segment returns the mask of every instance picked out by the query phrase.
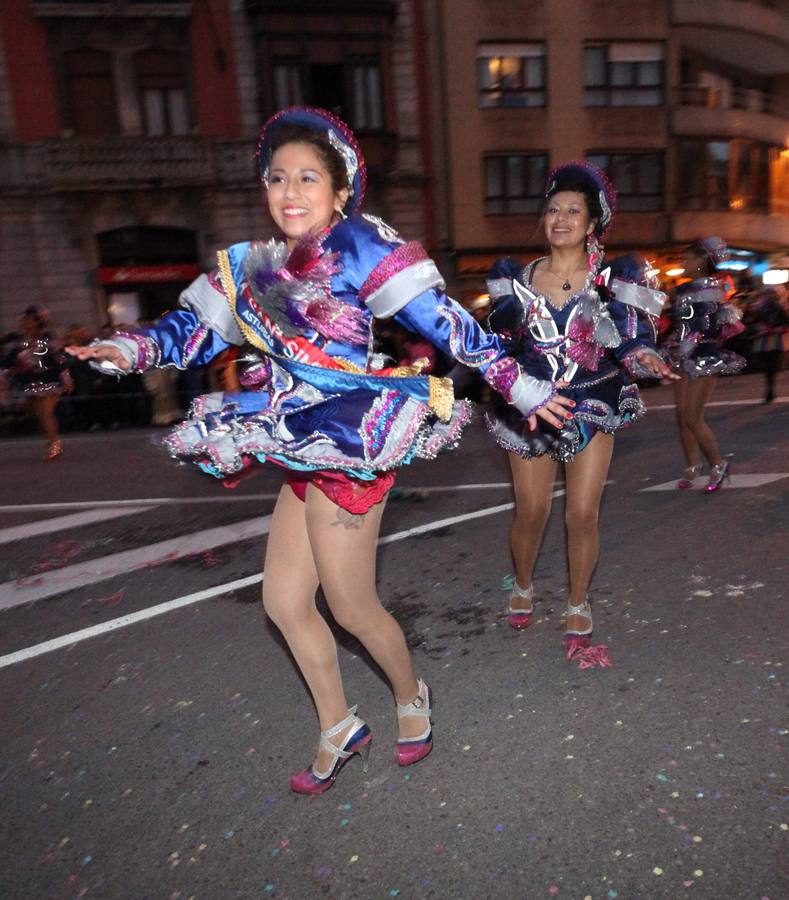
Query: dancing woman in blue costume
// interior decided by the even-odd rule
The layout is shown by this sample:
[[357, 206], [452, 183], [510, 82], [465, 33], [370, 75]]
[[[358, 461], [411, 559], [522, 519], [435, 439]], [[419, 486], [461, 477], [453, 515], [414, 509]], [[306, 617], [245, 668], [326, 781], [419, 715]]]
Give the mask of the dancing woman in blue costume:
[[505, 340], [521, 364], [553, 381], [563, 395], [575, 401], [574, 415], [559, 429], [541, 421], [535, 429], [515, 410], [495, 402], [487, 422], [498, 443], [508, 451], [516, 499], [515, 517], [511, 529], [511, 548], [516, 572], [508, 607], [508, 623], [519, 630], [530, 625], [534, 599], [533, 572], [550, 510], [557, 462], [565, 463], [567, 541], [570, 591], [566, 612], [567, 655], [583, 664], [608, 663], [589, 644], [594, 622], [586, 592], [598, 557], [598, 511], [613, 449], [613, 434], [644, 413], [635, 377], [670, 377], [670, 371], [655, 350], [653, 318], [659, 314], [664, 295], [647, 285], [644, 266], [626, 259], [615, 269], [604, 268], [599, 240], [611, 222], [615, 204], [614, 189], [602, 171], [585, 161], [561, 166], [549, 174], [543, 220], [550, 253], [524, 267], [512, 260], [500, 260], [492, 270], [488, 284], [493, 306], [489, 326]]
[[395, 757], [401, 766], [417, 762], [432, 750], [431, 690], [414, 672], [402, 630], [378, 599], [375, 582], [375, 554], [384, 502], [398, 467], [455, 445], [470, 414], [467, 402], [455, 402], [450, 381], [419, 374], [419, 366], [387, 370], [373, 352], [372, 320], [390, 317], [477, 371], [527, 418], [560, 425], [572, 403], [555, 395], [551, 382], [531, 377], [445, 293], [441, 276], [418, 243], [406, 243], [382, 221], [358, 214], [367, 175], [360, 150], [349, 127], [328, 112], [312, 108], [292, 108], [276, 114], [263, 128], [257, 153], [269, 208], [284, 241], [245, 242], [218, 253], [218, 270], [197, 279], [182, 295], [181, 306], [154, 326], [70, 353], [120, 371], [141, 371], [150, 367], [202, 365], [229, 346], [247, 344], [258, 360], [246, 373], [247, 392], [199, 397], [190, 416], [168, 440], [171, 451], [219, 477], [235, 477], [248, 466], [271, 461], [287, 471], [274, 511], [264, 565], [263, 601], [267, 614], [283, 633], [315, 703], [322, 731], [313, 764], [290, 779], [293, 791], [310, 794], [327, 790], [348, 757], [369, 752], [372, 732], [345, 700], [333, 635], [314, 603], [319, 584], [337, 623], [356, 637], [390, 680], [400, 725]]

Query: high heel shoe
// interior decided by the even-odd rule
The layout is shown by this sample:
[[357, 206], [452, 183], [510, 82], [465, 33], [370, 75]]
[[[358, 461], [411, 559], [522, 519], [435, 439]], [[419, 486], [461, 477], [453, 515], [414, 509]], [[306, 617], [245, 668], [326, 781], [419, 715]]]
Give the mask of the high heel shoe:
[[62, 440], [54, 440], [48, 444], [47, 450], [43, 458], [46, 461], [51, 461], [57, 459], [63, 452]]
[[691, 488], [695, 480], [701, 473], [703, 468], [702, 463], [699, 463], [694, 465], [686, 467], [684, 474], [677, 484], [677, 488], [685, 490]]
[[727, 462], [722, 462], [721, 464], [713, 466], [710, 471], [709, 481], [704, 488], [704, 492], [714, 492], [719, 490], [723, 485], [724, 480], [731, 482], [731, 477], [729, 472], [730, 464]]
[[404, 705], [397, 704], [397, 710], [398, 720], [411, 716], [421, 716], [427, 720], [425, 731], [416, 737], [399, 739], [396, 748], [396, 761], [399, 766], [407, 766], [415, 763], [426, 757], [431, 751], [433, 746], [431, 718], [432, 710], [432, 690], [419, 678], [417, 696], [411, 703]]
[[[516, 579], [513, 578], [512, 588], [509, 598], [507, 612], [507, 621], [510, 626], [518, 631], [526, 628], [530, 625], [533, 612], [533, 597], [534, 591], [533, 584], [524, 589], [519, 586]], [[529, 601], [529, 608], [513, 607], [513, 601], [517, 599]]]
[[[362, 758], [364, 772], [367, 772], [372, 740], [372, 734], [366, 723], [355, 715], [357, 706], [350, 708], [348, 717], [320, 734], [320, 748], [331, 753], [332, 758], [328, 768], [324, 771], [317, 771], [314, 764], [306, 769], [291, 776], [290, 787], [293, 792], [304, 794], [321, 794], [332, 786], [341, 768], [357, 752]], [[329, 739], [347, 731], [345, 739], [338, 747]]]
[[580, 616], [588, 620], [588, 627], [581, 629], [565, 630], [565, 640], [566, 658], [573, 662], [577, 662], [580, 669], [597, 668], [607, 668], [612, 665], [606, 645], [591, 645], [591, 636], [593, 629], [592, 609], [587, 598], [583, 603], [574, 606], [568, 603], [564, 613], [566, 620], [573, 616]]

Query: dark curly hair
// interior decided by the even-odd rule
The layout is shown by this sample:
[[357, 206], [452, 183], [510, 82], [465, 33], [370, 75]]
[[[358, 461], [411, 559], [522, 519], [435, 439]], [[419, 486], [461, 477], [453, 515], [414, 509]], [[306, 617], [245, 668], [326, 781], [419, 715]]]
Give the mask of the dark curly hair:
[[298, 124], [282, 124], [276, 128], [271, 139], [271, 156], [269, 164], [275, 152], [284, 145], [292, 143], [298, 143], [307, 144], [314, 147], [330, 175], [332, 188], [335, 193], [348, 188], [348, 177], [344, 160], [336, 149], [331, 145], [325, 132]]

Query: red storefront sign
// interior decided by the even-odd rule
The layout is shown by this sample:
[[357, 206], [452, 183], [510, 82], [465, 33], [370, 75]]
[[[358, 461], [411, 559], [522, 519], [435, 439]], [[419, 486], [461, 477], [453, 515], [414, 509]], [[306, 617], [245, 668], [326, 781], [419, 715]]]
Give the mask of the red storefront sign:
[[196, 264], [153, 264], [155, 265], [108, 267], [100, 267], [98, 271], [99, 284], [108, 285], [191, 281], [201, 273]]

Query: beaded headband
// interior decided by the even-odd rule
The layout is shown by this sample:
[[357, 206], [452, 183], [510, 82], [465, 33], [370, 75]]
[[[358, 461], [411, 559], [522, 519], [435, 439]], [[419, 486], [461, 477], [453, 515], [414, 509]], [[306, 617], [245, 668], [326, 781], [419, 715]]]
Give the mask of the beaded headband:
[[607, 230], [611, 223], [616, 207], [616, 192], [612, 183], [601, 169], [587, 160], [578, 160], [566, 163], [556, 167], [549, 173], [544, 194], [546, 199], [564, 189], [562, 185], [580, 181], [590, 187], [596, 194], [601, 213], [594, 231], [599, 237]]
[[258, 159], [261, 180], [268, 189], [269, 170], [272, 154], [272, 142], [278, 128], [288, 124], [304, 126], [325, 134], [330, 144], [339, 154], [344, 163], [349, 194], [345, 209], [349, 212], [355, 211], [360, 205], [365, 193], [367, 178], [366, 165], [359, 145], [352, 131], [348, 125], [328, 110], [305, 106], [295, 106], [279, 111], [266, 122], [260, 132], [256, 154]]

